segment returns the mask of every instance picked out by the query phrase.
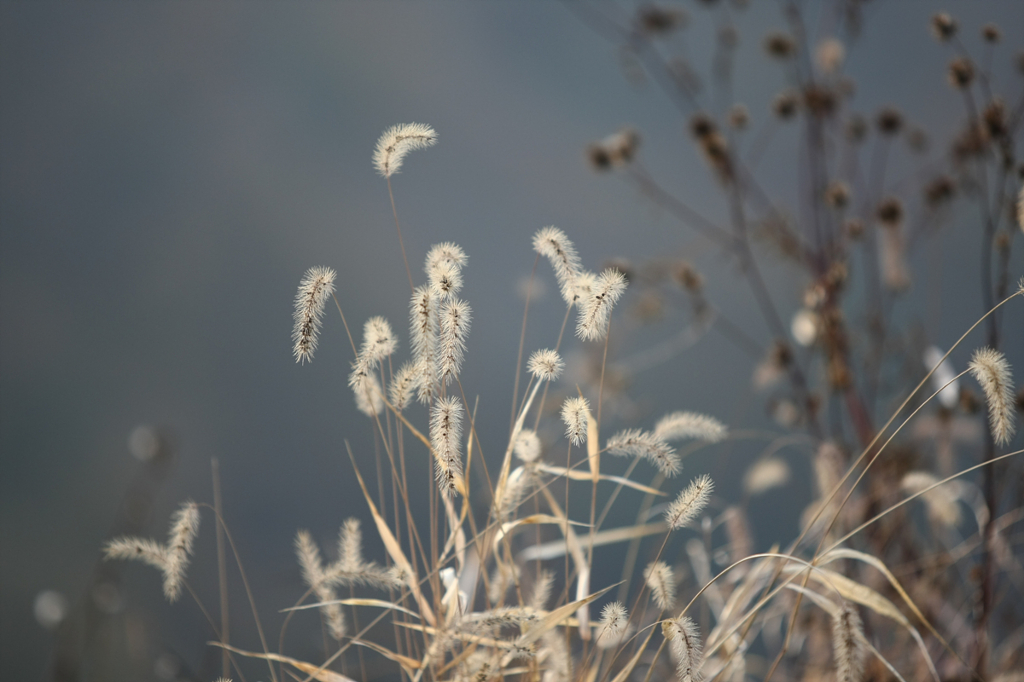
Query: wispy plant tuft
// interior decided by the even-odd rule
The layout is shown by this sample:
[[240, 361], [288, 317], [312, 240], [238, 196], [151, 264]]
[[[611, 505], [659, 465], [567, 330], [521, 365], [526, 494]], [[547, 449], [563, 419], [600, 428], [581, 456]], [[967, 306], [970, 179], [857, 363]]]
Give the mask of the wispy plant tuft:
[[844, 600], [833, 616], [833, 623], [832, 628], [834, 652], [836, 664], [836, 682], [860, 682], [863, 678], [864, 648], [862, 642], [863, 637], [861, 620], [855, 608]]
[[334, 292], [335, 271], [326, 267], [311, 267], [305, 274], [300, 282], [295, 302], [293, 341], [293, 353], [298, 363], [310, 361], [317, 346], [322, 317], [327, 300]]
[[416, 123], [394, 125], [385, 131], [378, 140], [373, 157], [373, 164], [378, 173], [385, 177], [389, 177], [399, 171], [405, 156], [411, 151], [426, 148], [435, 144], [437, 140], [437, 133], [428, 125]]
[[684, 616], [677, 619], [663, 621], [662, 625], [663, 633], [670, 644], [670, 650], [676, 663], [677, 679], [681, 682], [699, 682], [703, 679], [702, 668], [702, 644], [697, 626], [689, 617]]
[[682, 468], [680, 459], [675, 450], [663, 439], [651, 432], [638, 429], [629, 429], [617, 433], [610, 438], [607, 443], [607, 449], [612, 455], [641, 457], [650, 461], [666, 476], [675, 476]]
[[542, 349], [534, 352], [529, 359], [527, 365], [528, 371], [537, 379], [541, 381], [553, 381], [559, 377], [564, 368], [564, 363], [559, 355], [556, 351], [548, 349]]
[[580, 259], [573, 243], [568, 239], [563, 231], [553, 226], [549, 226], [538, 231], [533, 238], [533, 246], [535, 251], [548, 259], [552, 266], [563, 298], [568, 305], [573, 305], [576, 298], [576, 281], [581, 271]]
[[656, 561], [649, 564], [644, 571], [644, 579], [653, 596], [658, 608], [662, 610], [670, 610], [674, 608], [676, 587], [674, 572], [665, 562]]
[[578, 396], [567, 398], [564, 402], [561, 413], [562, 419], [566, 427], [566, 438], [570, 440], [572, 444], [577, 446], [586, 441], [588, 423], [589, 405], [586, 399]]
[[430, 429], [431, 443], [436, 455], [436, 471], [440, 490], [446, 494], [453, 494], [457, 488], [456, 482], [462, 477], [462, 462], [460, 452], [462, 405], [454, 396], [437, 399], [432, 409]]
[[988, 348], [983, 348], [975, 352], [969, 365], [969, 369], [984, 391], [989, 409], [989, 419], [992, 436], [997, 444], [1004, 445], [1009, 442], [1014, 432], [1013, 397], [1013, 388], [1011, 370], [1009, 363], [1001, 352]]
[[624, 275], [616, 269], [607, 269], [599, 275], [589, 294], [580, 300], [576, 335], [583, 340], [595, 340], [604, 338], [607, 334], [612, 308], [625, 291], [627, 284]]
[[702, 440], [709, 442], [717, 442], [723, 440], [728, 434], [728, 428], [713, 417], [693, 412], [678, 411], [665, 416], [656, 423], [653, 434], [667, 441], [679, 440], [690, 438]]
[[706, 506], [713, 488], [713, 481], [708, 475], [702, 475], [690, 483], [686, 489], [681, 492], [665, 513], [665, 518], [671, 529], [679, 529], [690, 523], [702, 510]]
[[437, 376], [440, 383], [446, 385], [459, 374], [466, 349], [466, 340], [468, 336], [471, 320], [471, 308], [465, 301], [454, 299], [443, 305], [441, 314]]
[[106, 559], [133, 559], [142, 561], [161, 570], [164, 578], [163, 588], [165, 596], [170, 602], [176, 601], [180, 595], [181, 588], [193, 549], [194, 540], [198, 533], [200, 517], [197, 504], [187, 500], [173, 516], [167, 544], [163, 545], [151, 540], [125, 536], [114, 539], [105, 546]]

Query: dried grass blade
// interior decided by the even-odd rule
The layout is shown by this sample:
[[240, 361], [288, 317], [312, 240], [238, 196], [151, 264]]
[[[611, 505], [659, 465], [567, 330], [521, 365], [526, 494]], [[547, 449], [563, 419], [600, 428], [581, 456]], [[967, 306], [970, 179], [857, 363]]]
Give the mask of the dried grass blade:
[[356, 464], [347, 440], [346, 447], [360, 486], [372, 514], [380, 536], [389, 554], [398, 567], [409, 576], [408, 584], [421, 610], [423, 619], [432, 625], [436, 624], [436, 620], [428, 602], [421, 592], [416, 575], [397, 540], [392, 533], [373, 502]]
[[321, 682], [356, 682], [350, 678], [330, 670], [324, 669], [322, 667], [278, 654], [250, 652], [216, 641], [209, 641], [209, 645], [217, 646], [239, 655], [247, 657], [285, 663], [294, 667]]
[[649, 631], [647, 637], [634, 656], [630, 660], [616, 675], [611, 682], [626, 682], [631, 674], [634, 668], [644, 653], [656, 629], [652, 627]]
[[[630, 540], [635, 538], [667, 532], [668, 528], [667, 523], [661, 522], [616, 528], [596, 533], [593, 537], [593, 546], [601, 546]], [[522, 562], [554, 559], [565, 555], [567, 551], [567, 543], [563, 540], [531, 546], [525, 549], [518, 555], [517, 560]]]
[[[560, 526], [567, 521], [563, 518], [545, 514], [534, 514], [514, 521], [503, 523], [495, 538], [494, 545], [496, 550], [499, 542], [515, 528], [522, 525], [553, 524]], [[587, 527], [590, 524], [570, 521], [567, 522], [572, 525]]]
[[401, 665], [411, 677], [411, 671], [419, 669], [421, 665], [420, 661], [396, 653], [389, 650], [382, 646], [367, 640], [356, 639], [352, 639], [352, 643], [361, 646], [372, 649], [383, 656]]
[[591, 479], [596, 483], [600, 478], [600, 452], [599, 429], [598, 423], [589, 410], [587, 410], [588, 424], [587, 446], [588, 456], [588, 461], [591, 474]]
[[385, 608], [400, 611], [418, 618], [421, 615], [392, 602], [374, 599], [349, 598], [301, 605], [280, 610], [282, 613], [286, 612], [319, 608], [325, 606], [334, 604], [356, 606], [364, 606]]
[[[588, 481], [594, 480], [591, 474], [574, 469], [569, 469], [540, 463], [536, 465], [538, 470], [558, 476], [565, 476], [573, 480]], [[659, 490], [620, 476], [598, 474], [598, 480], [610, 481], [649, 494], [661, 496], [666, 496], [666, 493]]]

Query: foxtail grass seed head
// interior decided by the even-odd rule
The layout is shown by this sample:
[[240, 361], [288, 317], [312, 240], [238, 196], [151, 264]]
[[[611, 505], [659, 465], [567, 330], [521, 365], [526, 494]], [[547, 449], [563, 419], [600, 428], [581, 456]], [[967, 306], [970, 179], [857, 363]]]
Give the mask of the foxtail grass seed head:
[[166, 598], [172, 603], [180, 597], [181, 588], [193, 549], [194, 541], [198, 533], [200, 517], [197, 504], [187, 500], [173, 515], [167, 545], [162, 545], [151, 540], [132, 537], [121, 537], [111, 541], [105, 547], [106, 559], [136, 559], [160, 569], [163, 574], [163, 590]]
[[[318, 547], [306, 530], [300, 530], [297, 534], [295, 543], [296, 551], [304, 581], [314, 592], [321, 602], [329, 602], [337, 600], [336, 594], [327, 581], [327, 574], [323, 567]], [[344, 617], [339, 604], [325, 604], [319, 609], [332, 637], [339, 641], [344, 638], [346, 631]]]
[[566, 438], [570, 440], [574, 446], [578, 446], [587, 440], [589, 405], [587, 399], [580, 397], [570, 397], [564, 401], [561, 413], [562, 419], [566, 426]]
[[713, 417], [693, 412], [679, 411], [668, 414], [658, 421], [654, 429], [654, 435], [668, 441], [672, 441], [691, 438], [711, 442], [718, 442], [724, 439], [728, 434], [727, 427]]
[[1004, 445], [1009, 442], [1015, 430], [1013, 408], [1013, 388], [1011, 370], [1009, 363], [1001, 352], [988, 348], [983, 348], [975, 352], [969, 365], [969, 369], [984, 391], [989, 409], [989, 419], [992, 436], [997, 445]]
[[540, 381], [552, 381], [558, 378], [564, 369], [564, 363], [559, 355], [556, 351], [549, 349], [542, 349], [534, 352], [529, 359], [527, 365], [528, 370], [534, 377]]
[[349, 383], [353, 391], [357, 409], [364, 414], [370, 417], [381, 413], [384, 406], [382, 398], [383, 390], [375, 374], [362, 370], [357, 366], [350, 375]]
[[673, 609], [675, 605], [676, 584], [673, 570], [665, 562], [657, 561], [649, 563], [644, 572], [644, 579], [653, 596], [658, 608], [664, 611]]
[[384, 359], [392, 354], [397, 347], [397, 340], [390, 325], [384, 317], [376, 316], [365, 322], [362, 346], [360, 352], [360, 358], [371, 367], [375, 367]]
[[702, 644], [697, 626], [689, 617], [684, 616], [677, 619], [663, 621], [662, 626], [663, 634], [670, 643], [670, 651], [677, 667], [677, 678], [679, 682], [701, 682], [703, 678], [702, 667], [703, 662], [702, 651]]
[[530, 607], [537, 611], [545, 611], [550, 597], [554, 583], [555, 574], [546, 569], [542, 569], [539, 574], [534, 583], [530, 598]]
[[701, 512], [708, 502], [714, 486], [711, 478], [705, 474], [691, 481], [688, 487], [679, 494], [675, 501], [671, 503], [665, 513], [666, 521], [673, 530], [679, 529], [687, 525]]
[[670, 477], [676, 475], [682, 468], [680, 458], [673, 448], [662, 438], [651, 432], [634, 429], [628, 429], [617, 433], [608, 440], [606, 447], [611, 454], [618, 456], [631, 456], [644, 458], [650, 461], [665, 475]]
[[541, 443], [536, 431], [525, 428], [520, 431], [518, 436], [514, 445], [514, 451], [517, 457], [525, 463], [530, 463], [539, 459], [541, 451]]
[[446, 385], [459, 374], [464, 357], [471, 320], [471, 308], [464, 300], [452, 299], [444, 304], [441, 309], [440, 331], [437, 376], [440, 383]]
[[435, 263], [428, 272], [431, 294], [436, 300], [445, 301], [452, 297], [460, 291], [463, 285], [460, 267], [453, 262], [446, 260], [442, 260]]
[[601, 648], [607, 648], [619, 645], [629, 626], [628, 612], [624, 605], [617, 601], [607, 604], [602, 610], [601, 617], [598, 625], [597, 646]]
[[433, 245], [427, 253], [425, 261], [425, 272], [429, 275], [432, 269], [439, 263], [446, 262], [450, 263], [459, 268], [465, 266], [468, 260], [468, 256], [460, 246], [451, 242], [444, 242]]
[[413, 400], [421, 376], [414, 362], [405, 362], [394, 376], [389, 386], [389, 399], [393, 407], [400, 411], [404, 410]]
[[463, 408], [460, 402], [453, 396], [437, 399], [432, 409], [430, 428], [431, 445], [436, 455], [436, 474], [440, 489], [445, 495], [452, 495], [456, 490], [456, 481], [462, 478], [462, 464], [460, 450], [461, 426]]
[[359, 519], [354, 518], [347, 518], [340, 529], [338, 550], [339, 554], [338, 564], [342, 571], [348, 573], [359, 573], [366, 567], [362, 555], [362, 536]]
[[437, 140], [437, 134], [430, 126], [416, 123], [394, 125], [386, 130], [378, 140], [373, 156], [374, 167], [381, 176], [389, 177], [399, 171], [405, 156], [411, 151], [426, 148], [435, 144]]
[[573, 244], [567, 237], [563, 231], [552, 225], [541, 229], [533, 236], [533, 248], [540, 255], [548, 259], [552, 266], [563, 298], [568, 305], [574, 305], [576, 298], [576, 279], [581, 271], [581, 265], [579, 257]]
[[599, 275], [590, 295], [580, 301], [579, 313], [577, 325], [577, 336], [584, 340], [592, 340], [603, 339], [607, 334], [612, 308], [625, 291], [627, 284], [624, 275], [616, 269], [607, 269]]
[[743, 483], [744, 491], [751, 496], [759, 495], [771, 489], [785, 485], [789, 481], [790, 471], [788, 464], [782, 459], [775, 457], [769, 457], [760, 460], [750, 467], [744, 476]]
[[833, 616], [832, 628], [834, 653], [836, 664], [836, 682], [859, 682], [863, 679], [864, 671], [864, 651], [861, 620], [855, 608], [844, 600]]
[[311, 267], [305, 274], [300, 282], [295, 301], [293, 340], [293, 353], [299, 363], [310, 361], [316, 348], [324, 309], [327, 301], [334, 291], [335, 272], [331, 268], [321, 267]]
[[421, 286], [414, 290], [410, 305], [410, 339], [413, 355], [413, 361], [418, 378], [416, 382], [418, 393], [418, 399], [421, 403], [428, 404], [436, 393], [436, 354], [439, 328], [438, 319], [437, 301], [432, 294], [429, 286]]

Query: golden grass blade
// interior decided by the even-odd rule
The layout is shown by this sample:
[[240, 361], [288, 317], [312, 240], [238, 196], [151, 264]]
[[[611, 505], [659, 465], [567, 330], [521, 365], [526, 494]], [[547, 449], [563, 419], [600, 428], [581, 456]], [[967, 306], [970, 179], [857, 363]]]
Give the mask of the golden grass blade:
[[[453, 631], [446, 631], [446, 635], [462, 641], [489, 647], [503, 648], [509, 650], [514, 649], [514, 643], [510, 641], [499, 640], [463, 632]], [[425, 633], [431, 635], [438, 635], [441, 631], [435, 627], [409, 623], [395, 622], [395, 625]]]
[[[515, 528], [524, 525], [553, 524], [561, 526], [565, 521], [565, 519], [546, 514], [534, 514], [514, 521], [503, 523], [495, 538], [494, 545], [496, 550], [499, 542]], [[574, 522], [570, 520], [568, 523], [572, 525], [587, 527], [588, 524], [580, 522]]]
[[[668, 532], [668, 524], [663, 522], [652, 523], [611, 529], [593, 534], [593, 546], [600, 546], [622, 542], [641, 537]], [[529, 547], [525, 549], [518, 555], [517, 560], [523, 562], [538, 560], [548, 560], [564, 556], [568, 552], [565, 540], [559, 540]]]
[[588, 454], [588, 462], [591, 474], [591, 479], [595, 482], [599, 480], [600, 476], [600, 451], [599, 426], [596, 420], [589, 410], [587, 410], [588, 422], [587, 448]]
[[282, 609], [279, 612], [285, 612], [321, 608], [319, 607], [335, 604], [355, 606], [364, 606], [385, 608], [400, 611], [418, 618], [421, 615], [392, 602], [382, 600], [372, 599], [350, 598], [308, 604]]
[[420, 661], [396, 653], [389, 650], [384, 647], [367, 640], [353, 639], [351, 643], [368, 648], [397, 663], [403, 667], [411, 677], [411, 671], [421, 668]]
[[512, 455], [514, 451], [514, 447], [524, 424], [525, 418], [540, 387], [544, 382], [537, 381], [534, 386], [517, 419], [505, 453], [497, 485], [495, 486], [494, 499], [494, 509], [501, 509], [511, 468]]
[[432, 625], [436, 624], [436, 620], [428, 602], [421, 592], [417, 578], [399, 543], [377, 510], [362, 478], [347, 441], [346, 446], [356, 476], [372, 515], [380, 536], [389, 554], [397, 566], [409, 577], [408, 584], [420, 608], [423, 619]]
[[270, 653], [261, 653], [245, 651], [217, 641], [209, 641], [209, 645], [217, 646], [239, 655], [243, 656], [288, 664], [317, 680], [321, 682], [356, 682], [350, 678], [330, 670], [323, 669], [319, 666], [281, 655]]
[[[565, 476], [573, 480], [586, 481], [590, 481], [594, 480], [593, 476], [585, 472], [574, 469], [570, 469], [539, 463], [536, 468], [543, 472], [559, 476]], [[598, 474], [597, 480], [601, 480], [610, 481], [642, 492], [659, 496], [666, 496], [666, 493], [654, 488], [620, 476]]]

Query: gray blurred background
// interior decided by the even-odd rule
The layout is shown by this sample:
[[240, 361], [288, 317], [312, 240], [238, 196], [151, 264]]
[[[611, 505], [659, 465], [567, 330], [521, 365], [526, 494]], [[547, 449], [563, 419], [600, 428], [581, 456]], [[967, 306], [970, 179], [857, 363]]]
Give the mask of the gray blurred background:
[[[763, 343], [769, 333], [733, 263], [614, 174], [597, 174], [586, 164], [585, 146], [629, 123], [642, 134], [641, 160], [664, 183], [709, 217], [725, 219], [728, 213], [685, 131], [685, 121], [659, 88], [628, 78], [619, 46], [595, 33], [558, 2], [87, 2], [2, 2], [0, 8], [0, 640], [0, 665], [6, 679], [34, 679], [46, 674], [53, 638], [32, 613], [38, 593], [55, 589], [76, 609], [89, 599], [99, 553], [144, 465], [129, 452], [128, 435], [141, 424], [162, 429], [172, 440], [176, 459], [152, 493], [142, 532], [160, 538], [180, 500], [211, 501], [210, 459], [220, 458], [226, 515], [275, 641], [279, 615], [303, 591], [291, 546], [297, 527], [329, 544], [345, 515], [369, 520], [342, 445], [349, 438], [364, 471], [372, 473], [374, 441], [367, 420], [356, 412], [346, 381], [351, 354], [339, 318], [329, 310], [313, 365], [296, 366], [290, 348], [292, 302], [300, 276], [313, 264], [336, 268], [338, 296], [351, 325], [385, 314], [406, 339], [408, 289], [385, 183], [370, 166], [377, 135], [395, 122], [427, 122], [440, 133], [437, 147], [411, 154], [393, 184], [414, 277], [430, 244], [455, 240], [470, 256], [464, 292], [475, 314], [462, 385], [480, 398], [479, 428], [489, 462], [497, 463], [507, 428], [522, 307], [521, 287], [534, 262], [529, 237], [541, 226], [557, 224], [575, 240], [589, 269], [609, 259], [687, 258], [704, 272], [709, 299]], [[962, 102], [944, 81], [948, 54], [930, 36], [926, 26], [936, 2], [866, 2], [864, 33], [847, 57], [846, 72], [857, 82], [853, 107], [869, 115], [891, 102], [931, 135], [936, 157], [964, 117]], [[632, 409], [614, 424], [648, 424], [669, 409], [704, 410], [736, 428], [782, 429], [766, 418], [764, 398], [749, 389], [754, 360], [712, 332], [681, 354], [631, 378]], [[946, 214], [941, 247], [920, 249], [911, 260], [920, 276], [893, 316], [915, 315], [928, 339], [946, 348], [982, 313], [977, 283], [977, 209], [963, 201]], [[785, 26], [776, 3], [755, 1], [743, 12], [685, 2], [691, 24], [680, 39], [700, 72], [709, 72], [717, 24], [729, 11], [740, 31], [735, 90], [751, 111], [753, 130], [765, 122], [784, 77], [761, 53], [764, 31]], [[203, 645], [211, 636], [194, 604], [162, 602], [155, 570], [127, 565], [113, 609], [131, 613], [153, 647], [174, 652], [193, 670], [212, 679], [219, 658]], [[996, 84], [1016, 102], [1023, 86], [1012, 60], [1024, 45], [1024, 2], [974, 0], [943, 5], [961, 20], [966, 42], [977, 49], [981, 24], [997, 22], [1005, 36], [992, 61]], [[796, 125], [776, 135], [760, 167], [766, 187], [788, 201], [795, 195]], [[548, 293], [532, 304], [527, 349], [553, 345], [563, 310], [548, 266], [537, 269]], [[627, 323], [610, 351], [612, 362], [674, 335], [688, 315], [678, 306], [649, 328]], [[739, 473], [764, 442], [729, 449], [726, 458], [695, 456], [685, 474], [712, 472], [724, 497], [736, 497]], [[753, 514], [758, 545], [791, 538], [799, 508], [779, 493]], [[211, 517], [206, 515], [192, 576], [210, 606], [217, 600]], [[763, 265], [788, 320], [807, 282], [764, 258]], [[1007, 349], [1020, 377], [1024, 367], [1024, 305], [1007, 311]], [[241, 646], [257, 647], [234, 572], [231, 605]], [[1020, 277], [1024, 259], [1017, 239], [1010, 271]], [[794, 457], [797, 490], [806, 489], [805, 465]], [[980, 339], [952, 356], [961, 368]], [[909, 156], [904, 145], [892, 153], [894, 169]], [[619, 18], [633, 5], [600, 5]], [[368, 554], [381, 561], [379, 547], [368, 538]], [[570, 360], [583, 347], [575, 341], [565, 347]]]

